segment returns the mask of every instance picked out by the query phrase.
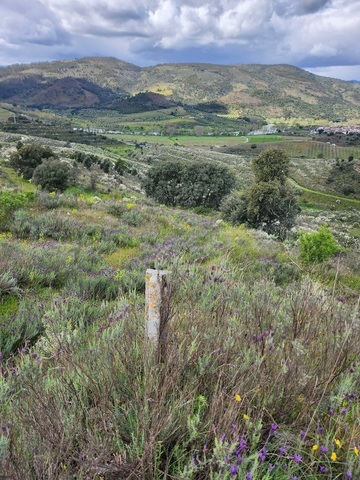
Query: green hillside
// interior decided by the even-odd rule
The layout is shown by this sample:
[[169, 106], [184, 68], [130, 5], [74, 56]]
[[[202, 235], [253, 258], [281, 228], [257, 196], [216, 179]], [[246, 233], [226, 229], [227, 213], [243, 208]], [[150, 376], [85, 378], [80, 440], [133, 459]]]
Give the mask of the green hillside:
[[353, 83], [317, 76], [290, 65], [232, 65], [228, 66], [205, 64], [167, 64], [141, 68], [113, 58], [96, 58], [91, 57], [76, 60], [51, 62], [23, 65], [18, 65], [0, 68], [1, 101], [31, 106], [51, 106], [59, 108], [95, 106], [122, 110], [118, 100], [142, 92], [152, 92], [163, 96], [174, 102], [206, 109], [211, 113], [226, 113], [234, 117], [257, 115], [264, 119], [280, 119], [287, 120], [291, 118], [336, 121], [353, 121], [357, 119], [360, 102], [360, 86]]

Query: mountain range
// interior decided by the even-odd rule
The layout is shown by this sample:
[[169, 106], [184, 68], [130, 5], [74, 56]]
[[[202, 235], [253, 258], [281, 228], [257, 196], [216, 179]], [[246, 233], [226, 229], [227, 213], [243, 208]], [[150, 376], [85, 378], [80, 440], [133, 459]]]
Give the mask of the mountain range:
[[337, 121], [351, 121], [359, 118], [360, 100], [360, 84], [319, 76], [290, 65], [217, 65], [201, 63], [163, 64], [147, 67], [141, 67], [110, 57], [87, 57], [82, 59], [26, 64], [18, 64], [0, 68], [0, 101], [25, 107], [61, 110], [88, 108], [114, 110], [123, 113], [172, 107], [176, 105], [187, 105], [209, 113], [226, 114], [235, 117], [257, 114], [267, 120], [292, 118]]

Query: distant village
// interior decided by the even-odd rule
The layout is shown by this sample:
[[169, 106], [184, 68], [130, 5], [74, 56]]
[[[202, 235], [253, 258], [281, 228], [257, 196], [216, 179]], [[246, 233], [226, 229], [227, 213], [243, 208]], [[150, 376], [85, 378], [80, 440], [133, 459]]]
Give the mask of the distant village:
[[325, 126], [319, 127], [314, 130], [310, 131], [311, 135], [327, 133], [339, 134], [339, 133], [347, 135], [356, 134], [360, 134], [360, 126], [355, 126], [352, 125], [348, 126]]

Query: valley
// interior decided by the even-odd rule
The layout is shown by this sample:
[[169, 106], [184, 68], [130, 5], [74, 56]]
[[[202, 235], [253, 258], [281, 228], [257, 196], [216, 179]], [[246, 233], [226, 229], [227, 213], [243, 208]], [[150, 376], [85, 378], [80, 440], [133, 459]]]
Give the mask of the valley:
[[[348, 125], [359, 125], [360, 85], [319, 77], [290, 66], [180, 64], [141, 68], [112, 58], [94, 58], [13, 66], [0, 69], [0, 477], [63, 480], [161, 479], [192, 480], [244, 478], [263, 480], [355, 478], [360, 475], [359, 385], [360, 206], [360, 136], [357, 130], [346, 132]], [[161, 312], [168, 328], [165, 351], [156, 352], [145, 336], [145, 285], [147, 269], [168, 271]], [[241, 210], [244, 199], [263, 215], [275, 192], [281, 192], [271, 206], [274, 210], [287, 194], [297, 202], [293, 223], [289, 221], [282, 236], [267, 231], [272, 217], [267, 217], [255, 228]], [[265, 158], [269, 151], [274, 159], [280, 151], [288, 171], [260, 180], [256, 159]], [[179, 198], [188, 181], [192, 186], [188, 194], [198, 202], [180, 207]], [[219, 205], [211, 209], [205, 199], [223, 188]], [[272, 134], [252, 134], [270, 123], [276, 126]], [[216, 172], [221, 172], [234, 185], [230, 194]], [[160, 189], [172, 204], [155, 200]], [[160, 178], [152, 196], [149, 182]], [[275, 227], [290, 213], [283, 209]], [[230, 215], [239, 207], [239, 217]]]

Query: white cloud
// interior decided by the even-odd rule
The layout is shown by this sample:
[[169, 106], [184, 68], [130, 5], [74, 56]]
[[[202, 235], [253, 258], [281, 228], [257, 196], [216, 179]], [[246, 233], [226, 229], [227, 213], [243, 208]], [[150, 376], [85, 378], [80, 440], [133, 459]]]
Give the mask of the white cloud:
[[89, 55], [110, 55], [142, 65], [164, 61], [196, 61], [225, 63], [288, 63], [309, 68], [360, 64], [360, 50], [356, 47], [360, 22], [359, 0], [33, 0], [24, 6], [24, 0], [0, 0], [0, 62], [9, 63]]

